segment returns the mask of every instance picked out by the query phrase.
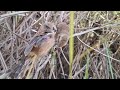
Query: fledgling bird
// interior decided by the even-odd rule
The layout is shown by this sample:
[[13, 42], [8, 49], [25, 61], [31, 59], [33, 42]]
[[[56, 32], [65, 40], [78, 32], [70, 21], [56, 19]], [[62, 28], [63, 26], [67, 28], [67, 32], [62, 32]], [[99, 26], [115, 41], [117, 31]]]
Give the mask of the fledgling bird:
[[57, 46], [61, 48], [65, 46], [68, 42], [69, 38], [69, 26], [64, 22], [62, 22], [57, 25], [57, 29], [56, 36], [55, 36], [57, 40], [56, 39], [57, 45]]

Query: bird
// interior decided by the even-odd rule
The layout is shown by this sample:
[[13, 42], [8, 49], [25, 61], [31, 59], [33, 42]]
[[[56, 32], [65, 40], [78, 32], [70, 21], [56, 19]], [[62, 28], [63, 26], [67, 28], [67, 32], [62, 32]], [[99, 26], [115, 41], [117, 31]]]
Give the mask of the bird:
[[65, 46], [68, 42], [69, 38], [69, 26], [64, 22], [59, 23], [56, 27], [57, 27], [57, 31], [55, 36], [56, 38], [56, 43], [57, 47], [61, 48]]
[[[30, 44], [26, 45], [26, 47], [24, 51], [24, 55], [29, 57], [30, 55], [31, 57], [32, 52], [39, 53], [39, 51], [37, 51], [39, 46], [40, 46], [40, 44], [49, 42], [50, 44], [49, 40], [50, 41], [52, 37], [53, 40], [57, 30], [55, 25], [53, 23], [49, 22], [44, 22], [46, 23], [42, 25], [39, 31], [35, 34], [33, 38], [29, 43]], [[43, 46], [41, 46], [44, 48], [47, 48]], [[54, 43], [52, 40], [53, 44], [54, 44]]]
[[55, 43], [55, 37], [54, 39], [55, 33], [48, 33], [42, 37], [37, 37], [32, 40], [29, 46], [27, 46], [24, 52], [25, 56], [29, 56], [27, 57], [30, 58], [32, 60], [32, 64], [27, 76], [28, 77], [32, 69], [34, 63], [37, 59], [42, 57], [46, 55], [47, 55], [47, 54], [54, 45]]
[[[32, 70], [32, 69], [34, 66], [35, 61], [44, 56], [47, 55], [51, 48], [54, 46], [55, 42], [56, 27], [53, 23], [47, 22], [45, 22], [41, 27], [39, 30], [28, 43], [25, 47], [24, 52], [24, 56], [27, 57], [23, 59], [27, 59], [28, 61], [28, 59], [32, 61], [32, 63], [29, 70], [28, 71], [26, 78], [27, 79], [29, 79], [29, 76]], [[25, 60], [22, 60], [22, 64], [18, 65], [19, 71], [17, 71], [17, 73], [20, 72], [21, 69], [25, 62]]]
[[[38, 59], [40, 57], [45, 56], [54, 45], [55, 43], [55, 36], [57, 29], [56, 31], [56, 27], [53, 23], [49, 22], [45, 22], [45, 24], [41, 26], [40, 30], [38, 32], [32, 40], [31, 40], [29, 45], [27, 46], [26, 47], [24, 53], [25, 57], [26, 55], [27, 57], [32, 59], [33, 61], [32, 65], [30, 66], [33, 67], [33, 65], [36, 59]], [[30, 68], [30, 69], [27, 76], [28, 77], [30, 73], [32, 68]]]
[[30, 57], [32, 58], [34, 55], [34, 54], [38, 56], [38, 55], [41, 56], [45, 55], [54, 44], [55, 42], [55, 37], [54, 39], [55, 33], [47, 33], [46, 35], [42, 36], [37, 36], [31, 40], [29, 45], [26, 46], [24, 53], [25, 56]]

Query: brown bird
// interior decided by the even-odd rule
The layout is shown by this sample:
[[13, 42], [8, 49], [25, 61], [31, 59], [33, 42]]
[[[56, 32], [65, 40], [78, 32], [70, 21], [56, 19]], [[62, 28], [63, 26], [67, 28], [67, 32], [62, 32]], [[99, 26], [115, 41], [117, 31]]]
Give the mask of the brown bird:
[[27, 45], [24, 52], [25, 56], [31, 57], [31, 59], [34, 55], [41, 56], [45, 55], [54, 44], [55, 42], [55, 38], [54, 37], [55, 33], [54, 32], [52, 33], [47, 33], [46, 35], [42, 36], [37, 36], [31, 40], [29, 45]]
[[[45, 48], [48, 49], [46, 45], [49, 45], [48, 46], [48, 47], [53, 43], [54, 45], [54, 35], [55, 35], [57, 30], [56, 29], [55, 25], [53, 23], [49, 22], [45, 22], [45, 24], [41, 26], [40, 30], [37, 32], [33, 38], [29, 43], [30, 44], [26, 46], [24, 53], [24, 55], [29, 57], [30, 55], [31, 57], [32, 52], [36, 53], [37, 56], [37, 54], [40, 55], [40, 54], [37, 53], [39, 53], [43, 50], [45, 50]], [[37, 48], [43, 49], [41, 51]], [[46, 44], [42, 46], [39, 45], [44, 44]], [[46, 43], [50, 43], [50, 45], [48, 44]]]
[[28, 77], [33, 67], [34, 62], [39, 58], [43, 57], [43, 56], [47, 55], [47, 54], [52, 47], [54, 46], [55, 42], [55, 37], [54, 39], [55, 33], [49, 33], [44, 36], [40, 37], [36, 37], [29, 43], [31, 44], [27, 46], [24, 52], [25, 56], [26, 56], [32, 60], [32, 64], [27, 76]]
[[[35, 61], [44, 56], [47, 55], [47, 54], [52, 47], [53, 47], [55, 43], [55, 39], [56, 29], [55, 25], [49, 22], [46, 22], [42, 27], [41, 25], [41, 29], [35, 34], [33, 38], [26, 47], [24, 51], [24, 53], [25, 57], [33, 61], [32, 62], [32, 63], [29, 70], [26, 78], [28, 79], [33, 67], [34, 67], [34, 65]], [[21, 69], [25, 62], [26, 61], [22, 60], [23, 61], [22, 64], [21, 63], [18, 67], [19, 71], [16, 72], [19, 73]]]
[[64, 22], [59, 23], [57, 26], [57, 30], [55, 38], [56, 37], [57, 46], [61, 48], [65, 46], [67, 43], [69, 39], [69, 26]]

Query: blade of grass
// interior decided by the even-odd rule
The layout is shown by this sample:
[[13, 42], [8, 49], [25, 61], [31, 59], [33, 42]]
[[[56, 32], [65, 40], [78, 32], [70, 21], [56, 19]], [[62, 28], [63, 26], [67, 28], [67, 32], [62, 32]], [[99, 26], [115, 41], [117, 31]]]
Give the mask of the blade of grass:
[[73, 56], [73, 51], [74, 53], [73, 49], [74, 45], [73, 47], [74, 43], [74, 37], [73, 39], [74, 28], [74, 12], [72, 11], [70, 11], [70, 36], [69, 49], [69, 57], [70, 61], [69, 72], [69, 79], [72, 79], [72, 70]]
[[[112, 67], [110, 57], [106, 57], [109, 65], [109, 69], [112, 77], [112, 79], [114, 79]], [[110, 56], [109, 50], [107, 46], [108, 46], [107, 43], [108, 42], [105, 42], [106, 50], [106, 55], [109, 56]]]
[[[90, 59], [88, 55], [89, 55], [88, 53], [87, 55], [87, 60], [85, 72], [85, 75], [84, 79], [88, 79], [89, 75], [88, 71], [89, 69], [89, 63]], [[87, 52], [89, 53], [89, 51]]]

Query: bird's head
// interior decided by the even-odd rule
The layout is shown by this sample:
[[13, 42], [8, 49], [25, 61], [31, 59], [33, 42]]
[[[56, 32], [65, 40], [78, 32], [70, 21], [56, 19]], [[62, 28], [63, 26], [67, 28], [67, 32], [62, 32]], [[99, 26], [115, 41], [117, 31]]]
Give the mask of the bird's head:
[[63, 31], [69, 32], [69, 26], [64, 22], [62, 22], [57, 25], [58, 32], [65, 32]]
[[55, 25], [51, 22], [45, 22], [44, 26], [45, 32], [46, 33], [50, 33], [57, 32], [57, 29]]

